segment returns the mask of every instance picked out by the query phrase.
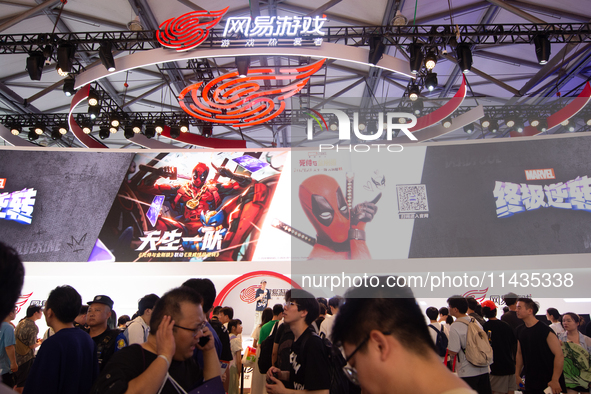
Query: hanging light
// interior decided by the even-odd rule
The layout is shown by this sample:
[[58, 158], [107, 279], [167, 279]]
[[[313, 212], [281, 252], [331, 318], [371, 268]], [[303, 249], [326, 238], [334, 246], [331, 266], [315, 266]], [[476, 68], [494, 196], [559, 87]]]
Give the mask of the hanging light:
[[400, 10], [397, 10], [395, 15], [391, 23], [394, 26], [403, 26], [407, 25], [408, 21], [408, 19], [403, 15], [402, 14]]
[[99, 102], [99, 98], [98, 94], [94, 91], [90, 91], [89, 95], [88, 96], [88, 102], [89, 106], [97, 106]]
[[74, 88], [75, 82], [75, 78], [71, 77], [73, 78], [68, 78], [64, 80], [63, 89], [64, 94], [68, 97], [69, 97], [75, 94], [76, 90]]
[[87, 111], [91, 119], [95, 119], [97, 118], [99, 113], [100, 113], [101, 107], [97, 105], [95, 106], [89, 106], [88, 111]]
[[62, 135], [66, 135], [68, 131], [69, 128], [67, 124], [65, 123], [61, 123], [58, 127], [57, 129], [60, 134]]
[[546, 119], [540, 119], [537, 126], [534, 126], [541, 132], [546, 132], [548, 128], [548, 124]]
[[524, 126], [523, 122], [516, 120], [514, 126], [514, 128], [517, 132], [522, 133], [524, 130]]
[[493, 133], [497, 133], [499, 130], [499, 125], [497, 120], [492, 119], [490, 122], [489, 127], [488, 125], [488, 130]]
[[35, 131], [34, 129], [30, 129], [30, 131], [28, 133], [28, 139], [31, 141], [37, 140], [39, 137], [39, 136]]
[[85, 121], [83, 124], [82, 129], [83, 133], [88, 134], [90, 134], [92, 131], [93, 126], [91, 121]]
[[472, 64], [473, 60], [472, 59], [472, 55], [470, 47], [468, 44], [463, 43], [457, 45], [456, 50], [458, 63], [461, 69], [464, 74], [468, 73], [471, 69]]
[[425, 86], [429, 91], [433, 91], [435, 87], [437, 87], [438, 84], [437, 75], [436, 73], [428, 72], [427, 76], [425, 78]]
[[239, 77], [243, 78], [247, 76], [250, 65], [250, 56], [238, 56], [234, 59], [236, 64]]
[[376, 65], [382, 57], [385, 51], [386, 47], [384, 43], [381, 35], [372, 35], [369, 39], [369, 47], [368, 63]]
[[112, 127], [118, 128], [120, 126], [121, 122], [120, 118], [117, 114], [113, 113], [109, 118], [109, 125]]
[[433, 50], [430, 50], [425, 57], [425, 67], [429, 70], [433, 70], [435, 67], [437, 63], [437, 56]]
[[537, 127], [538, 126], [540, 122], [538, 117], [537, 116], [529, 118], [529, 122], [530, 126], [535, 127]]
[[416, 85], [413, 82], [409, 89], [409, 91], [408, 96], [411, 101], [415, 101], [419, 98], [420, 92], [420, 88]]
[[538, 62], [541, 66], [547, 64], [550, 57], [551, 51], [551, 47], [549, 39], [546, 35], [538, 35], [534, 37], [535, 50]]
[[26, 61], [26, 68], [28, 73], [31, 80], [35, 80], [37, 81], [41, 80], [44, 62], [45, 58], [42, 51], [35, 51], [30, 53]]
[[465, 133], [466, 132], [468, 134], [473, 134], [475, 130], [474, 122], [470, 124], [463, 127]]
[[490, 125], [491, 121], [490, 117], [486, 116], [482, 118], [480, 122], [481, 122], [481, 127], [486, 128], [488, 128]]
[[18, 136], [22, 131], [22, 127], [19, 125], [12, 125], [10, 129], [12, 135]]
[[516, 123], [514, 118], [510, 117], [505, 120], [505, 125], [509, 128], [513, 128], [514, 125], [515, 127], [515, 123]]
[[421, 67], [423, 60], [422, 45], [413, 43], [409, 45], [409, 56], [410, 58], [409, 63], [412, 74], [417, 74]]
[[569, 119], [564, 120], [562, 123], [561, 121], [561, 125], [565, 127], [569, 125]]
[[181, 130], [180, 132], [180, 127], [176, 125], [170, 127], [170, 137], [174, 139], [179, 138], [180, 136]]
[[185, 133], [189, 131], [189, 122], [185, 120], [181, 120], [179, 123], [180, 131], [183, 133]]
[[45, 131], [46, 129], [46, 125], [42, 123], [38, 123], [34, 128], [34, 132], [38, 135], [42, 135]]
[[75, 54], [75, 48], [73, 44], [66, 43], [59, 46], [57, 50], [57, 62], [56, 69], [59, 75], [64, 77], [68, 75], [72, 70], [73, 65], [73, 61]]
[[62, 138], [62, 135], [57, 128], [54, 128], [51, 133], [51, 136], [52, 140], [58, 140]]
[[156, 135], [155, 126], [152, 124], [148, 124], [145, 129], [144, 134], [148, 139], [152, 138]]
[[114, 72], [116, 69], [115, 65], [115, 61], [112, 52], [112, 43], [109, 41], [104, 41], [100, 44], [99, 51], [99, 57], [104, 67], [110, 72]]
[[105, 139], [109, 138], [110, 134], [111, 134], [108, 126], [101, 126], [99, 132], [99, 137], [104, 140]]
[[124, 136], [126, 139], [130, 139], [134, 137], [135, 133], [134, 134], [133, 126], [129, 125], [126, 125], [124, 129]]
[[143, 127], [143, 123], [141, 120], [137, 119], [132, 123], [132, 130], [135, 134], [140, 133], [141, 133]]
[[452, 125], [452, 118], [450, 117], [446, 117], [442, 122], [442, 126], [445, 128], [450, 128]]
[[165, 124], [163, 120], [159, 120], [155, 122], [155, 129], [156, 133], [161, 134], [164, 130], [164, 128]]
[[413, 110], [413, 113], [416, 115], [420, 115], [424, 108], [424, 105], [422, 100], [418, 100], [418, 101], [413, 102], [412, 106]]

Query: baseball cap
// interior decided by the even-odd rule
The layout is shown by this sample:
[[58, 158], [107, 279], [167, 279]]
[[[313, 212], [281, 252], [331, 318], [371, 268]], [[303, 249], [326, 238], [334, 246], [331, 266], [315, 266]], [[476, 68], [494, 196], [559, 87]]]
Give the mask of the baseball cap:
[[491, 300], [487, 300], [481, 303], [482, 308], [483, 307], [488, 307], [491, 311], [497, 309], [497, 307], [495, 303]]
[[89, 305], [93, 303], [100, 303], [108, 306], [112, 309], [114, 304], [113, 300], [108, 296], [104, 295], [96, 295], [93, 300], [87, 303]]

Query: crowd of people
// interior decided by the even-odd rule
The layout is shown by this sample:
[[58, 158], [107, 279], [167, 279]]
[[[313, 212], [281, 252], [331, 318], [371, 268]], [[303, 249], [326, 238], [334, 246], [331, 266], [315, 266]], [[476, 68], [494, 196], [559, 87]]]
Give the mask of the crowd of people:
[[[533, 300], [510, 293], [503, 298], [507, 308], [499, 319], [496, 304], [489, 300], [479, 303], [473, 298], [456, 295], [447, 299], [447, 306], [421, 310], [409, 287], [353, 287], [342, 297], [316, 298], [304, 290], [294, 289], [286, 291], [285, 302], [257, 310], [258, 321], [252, 336], [258, 361], [253, 364], [251, 394], [277, 394], [305, 391], [321, 394], [348, 393], [486, 394], [491, 393], [588, 393], [591, 379], [591, 338], [585, 335], [581, 317], [573, 313], [560, 314], [553, 307], [547, 310], [548, 325], [536, 318], [539, 307]], [[208, 278], [192, 278], [162, 295], [150, 294], [140, 298], [135, 316], [114, 317], [114, 301], [108, 295], [97, 295], [85, 304], [77, 290], [68, 285], [58, 286], [50, 292], [44, 305], [29, 305], [24, 318], [15, 326], [16, 304], [24, 279], [24, 267], [14, 249], [0, 243], [0, 370], [2, 377], [0, 394], [15, 392], [30, 393], [108, 393], [238, 393], [243, 369], [242, 320], [235, 318], [232, 307], [213, 306], [217, 290]], [[43, 317], [50, 328], [40, 340], [36, 322]]]

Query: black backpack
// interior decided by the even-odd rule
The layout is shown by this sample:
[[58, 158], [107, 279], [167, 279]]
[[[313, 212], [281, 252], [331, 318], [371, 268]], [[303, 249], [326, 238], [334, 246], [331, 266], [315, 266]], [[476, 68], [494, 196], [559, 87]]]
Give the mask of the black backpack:
[[258, 359], [257, 363], [261, 374], [266, 374], [272, 365], [272, 353], [273, 349], [274, 339], [279, 321], [277, 321], [274, 325], [269, 335], [265, 340], [260, 343], [260, 350]]
[[429, 327], [433, 329], [437, 333], [435, 345], [436, 350], [439, 356], [443, 357], [446, 355], [448, 344], [448, 339], [443, 330], [440, 331], [431, 324], [429, 324]]
[[[334, 345], [328, 338], [321, 337], [314, 332], [310, 334], [318, 337], [322, 340], [324, 351], [328, 358], [329, 367], [328, 372], [330, 376], [330, 383], [329, 394], [361, 394], [361, 388], [350, 381], [343, 370], [343, 367], [347, 364], [338, 346]], [[302, 344], [303, 349], [308, 338], [307, 336]]]

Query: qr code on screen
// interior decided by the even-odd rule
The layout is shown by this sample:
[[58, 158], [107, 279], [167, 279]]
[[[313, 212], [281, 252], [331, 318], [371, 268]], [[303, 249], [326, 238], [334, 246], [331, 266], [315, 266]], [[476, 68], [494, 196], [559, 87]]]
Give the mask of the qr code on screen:
[[428, 205], [426, 189], [426, 185], [420, 184], [415, 185], [396, 185], [398, 200], [398, 204], [399, 212], [428, 212]]

